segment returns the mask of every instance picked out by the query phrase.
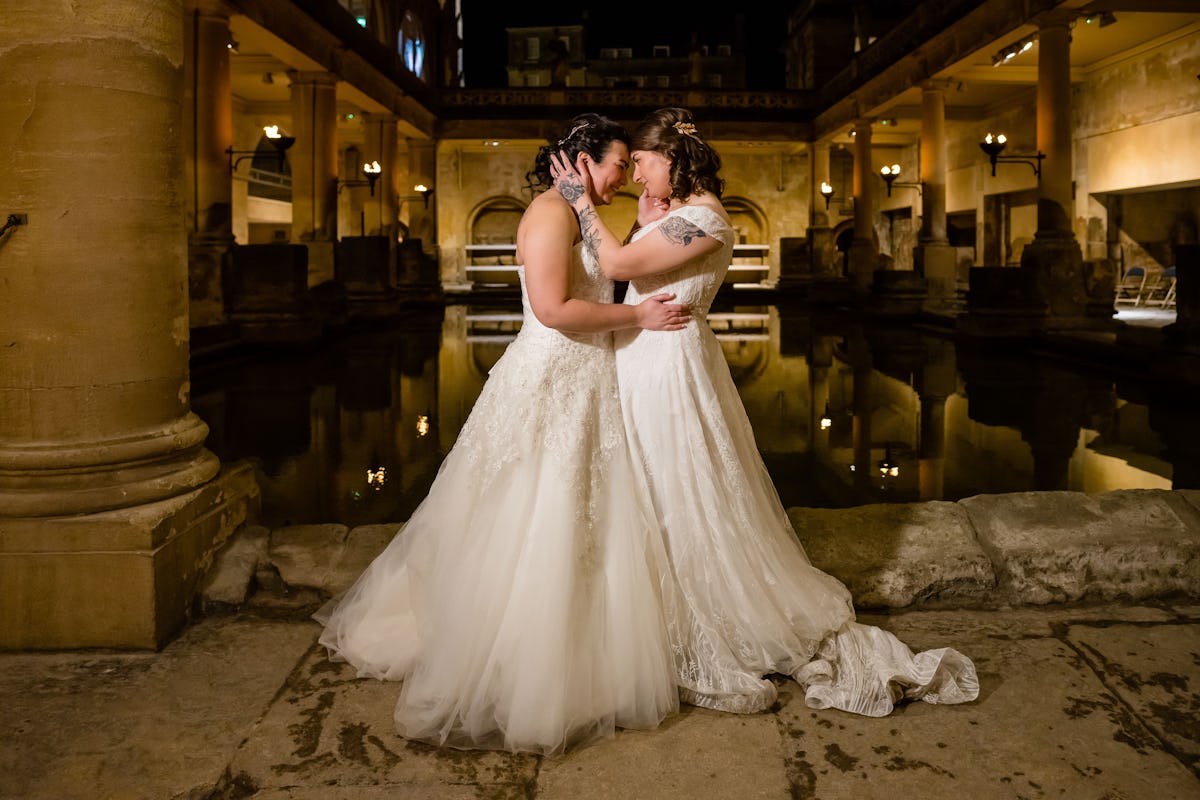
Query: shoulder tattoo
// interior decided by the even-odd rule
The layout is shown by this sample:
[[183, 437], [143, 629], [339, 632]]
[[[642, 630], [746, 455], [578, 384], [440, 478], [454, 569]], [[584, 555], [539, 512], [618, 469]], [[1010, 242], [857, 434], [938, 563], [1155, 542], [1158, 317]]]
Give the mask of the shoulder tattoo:
[[692, 223], [680, 218], [676, 217], [665, 221], [658, 228], [659, 232], [670, 242], [686, 246], [696, 239], [708, 236], [704, 231]]

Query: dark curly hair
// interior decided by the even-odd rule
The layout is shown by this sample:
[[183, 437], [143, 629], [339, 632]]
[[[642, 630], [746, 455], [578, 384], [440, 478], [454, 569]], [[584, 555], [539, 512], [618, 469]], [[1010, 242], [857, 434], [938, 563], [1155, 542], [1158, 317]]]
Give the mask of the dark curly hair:
[[723, 192], [725, 181], [717, 175], [723, 163], [716, 151], [703, 139], [695, 124], [692, 113], [685, 108], [667, 107], [651, 112], [639, 125], [633, 134], [631, 150], [652, 151], [661, 154], [671, 162], [669, 177], [671, 188], [671, 197], [684, 198], [694, 194], [710, 192], [720, 198]]
[[530, 187], [546, 190], [554, 185], [550, 172], [550, 157], [553, 153], [562, 152], [573, 163], [580, 152], [585, 152], [597, 162], [602, 161], [614, 141], [623, 142], [628, 148], [631, 140], [628, 131], [610, 118], [594, 113], [584, 113], [573, 118], [564, 126], [562, 136], [557, 141], [539, 148], [533, 169], [525, 175]]

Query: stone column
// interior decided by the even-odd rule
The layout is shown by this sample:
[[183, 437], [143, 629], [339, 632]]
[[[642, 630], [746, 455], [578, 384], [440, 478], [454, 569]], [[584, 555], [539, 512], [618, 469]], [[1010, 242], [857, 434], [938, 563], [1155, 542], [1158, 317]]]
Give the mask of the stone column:
[[426, 256], [436, 257], [437, 249], [436, 214], [436, 196], [431, 194], [423, 198], [415, 191], [414, 186], [420, 183], [436, 193], [435, 172], [435, 142], [424, 140], [409, 140], [408, 153], [409, 161], [407, 195], [412, 198], [409, 202], [409, 239], [420, 239], [422, 249]]
[[[828, 142], [817, 141], [809, 144], [812, 180], [810, 190], [810, 226], [807, 232], [811, 261], [811, 270], [814, 277], [826, 279], [840, 277], [840, 257], [833, 238], [830, 210], [826, 208], [827, 200], [820, 192], [821, 185], [830, 181], [830, 146]], [[835, 192], [844, 194], [846, 187], [834, 187]]]
[[244, 517], [253, 479], [237, 488], [203, 444], [209, 427], [190, 411], [187, 228], [185, 221], [181, 89], [184, 20], [178, 0], [99, 0], [86, 15], [47, 14], [41, 2], [18, 0], [0, 19], [4, 40], [26, 43], [0, 52], [0, 72], [9, 88], [0, 95], [0, 118], [23, 121], [0, 128], [0, 207], [28, 214], [28, 220], [0, 244], [0, 565], [0, 648], [157, 647], [184, 622], [198, 576], [220, 542]]
[[947, 240], [946, 195], [946, 171], [947, 165], [945, 125], [944, 81], [926, 81], [922, 88], [922, 112], [920, 142], [920, 171], [922, 214], [922, 223], [917, 247], [914, 251], [914, 268], [926, 278], [928, 295], [927, 310], [954, 312], [959, 305], [958, 298], [956, 253]]
[[367, 212], [367, 231], [369, 235], [384, 235], [394, 242], [398, 217], [398, 188], [396, 180], [397, 140], [397, 117], [389, 114], [364, 114], [365, 138], [364, 161], [378, 161], [382, 169], [381, 176], [376, 186], [374, 198], [369, 198], [370, 208]]
[[190, 318], [193, 329], [225, 322], [222, 286], [222, 278], [234, 239], [232, 231], [232, 187], [227, 150], [233, 144], [232, 95], [230, 80], [229, 11], [221, 0], [199, 0], [184, 14], [184, 118], [181, 130], [185, 144], [185, 200], [187, 211]]
[[289, 76], [291, 80], [291, 105], [295, 143], [289, 152], [292, 175], [292, 242], [306, 244], [308, 250], [308, 285], [312, 286], [333, 278], [333, 244], [336, 234], [337, 145], [336, 140], [336, 76], [325, 72], [291, 72]]
[[1067, 20], [1046, 24], [1039, 30], [1037, 108], [1037, 148], [1044, 156], [1038, 188], [1037, 230], [1034, 240], [1023, 252], [1021, 267], [1034, 273], [1032, 283], [1037, 287], [1032, 298], [1034, 305], [1046, 307], [1049, 327], [1077, 327], [1083, 316], [1087, 303], [1081, 251], [1072, 228], [1072, 158], [1069, 48], [1070, 36]]
[[853, 192], [855, 200], [854, 215], [854, 234], [849, 253], [849, 276], [858, 291], [870, 292], [879, 262], [874, 225], [874, 193], [876, 179], [872, 168], [871, 123], [867, 120], [859, 120], [854, 127], [855, 137], [853, 175]]

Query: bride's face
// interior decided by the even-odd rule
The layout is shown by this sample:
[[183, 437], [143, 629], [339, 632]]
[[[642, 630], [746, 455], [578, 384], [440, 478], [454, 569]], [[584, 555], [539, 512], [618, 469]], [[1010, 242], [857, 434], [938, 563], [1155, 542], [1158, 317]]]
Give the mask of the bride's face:
[[671, 162], [667, 157], [655, 151], [643, 150], [635, 150], [632, 154], [632, 159], [635, 166], [633, 180], [638, 183], [642, 184], [648, 194], [652, 197], [663, 199], [669, 198], [671, 194], [670, 173]]
[[610, 204], [618, 191], [627, 183], [627, 174], [630, 158], [628, 147], [622, 141], [612, 141], [602, 161], [587, 160], [587, 167], [590, 173], [592, 185], [592, 201], [597, 204]]

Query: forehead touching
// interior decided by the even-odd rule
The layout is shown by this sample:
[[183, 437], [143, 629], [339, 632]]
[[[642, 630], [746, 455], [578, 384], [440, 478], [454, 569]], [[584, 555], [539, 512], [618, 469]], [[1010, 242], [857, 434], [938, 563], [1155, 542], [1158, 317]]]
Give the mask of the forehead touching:
[[627, 167], [630, 161], [630, 156], [628, 148], [626, 144], [619, 140], [612, 140], [603, 154], [602, 163], [613, 163], [623, 167]]

